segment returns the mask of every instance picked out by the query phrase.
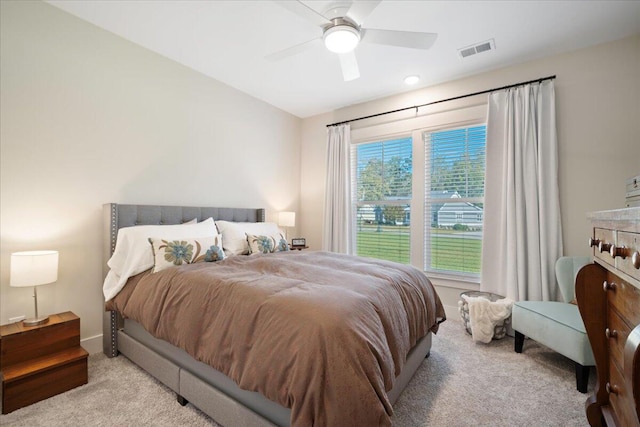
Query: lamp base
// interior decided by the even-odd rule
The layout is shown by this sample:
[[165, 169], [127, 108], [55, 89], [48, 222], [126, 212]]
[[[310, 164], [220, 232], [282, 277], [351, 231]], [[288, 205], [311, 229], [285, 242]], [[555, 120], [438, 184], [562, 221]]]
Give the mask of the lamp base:
[[26, 326], [32, 326], [39, 325], [45, 323], [49, 321], [49, 316], [42, 316], [44, 317], [40, 317], [25, 319], [23, 320], [23, 324]]

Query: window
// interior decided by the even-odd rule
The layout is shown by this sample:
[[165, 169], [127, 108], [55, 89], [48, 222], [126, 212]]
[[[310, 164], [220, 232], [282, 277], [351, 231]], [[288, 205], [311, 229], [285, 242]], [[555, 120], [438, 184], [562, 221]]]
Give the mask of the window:
[[425, 150], [425, 198], [424, 270], [430, 272], [441, 272], [476, 277], [480, 274], [484, 193], [486, 130], [486, 125], [422, 133]]
[[[478, 282], [480, 277], [483, 224], [486, 125], [487, 104], [479, 103], [458, 108], [434, 108], [410, 119], [386, 122], [352, 129], [351, 166], [351, 178], [352, 246], [358, 255], [408, 263], [427, 272], [432, 278], [444, 278], [455, 281]], [[449, 281], [442, 281], [442, 285], [447, 286]]]
[[412, 191], [412, 137], [352, 145], [352, 195], [355, 226], [356, 254], [361, 256], [379, 258], [404, 263], [410, 263], [410, 218]]

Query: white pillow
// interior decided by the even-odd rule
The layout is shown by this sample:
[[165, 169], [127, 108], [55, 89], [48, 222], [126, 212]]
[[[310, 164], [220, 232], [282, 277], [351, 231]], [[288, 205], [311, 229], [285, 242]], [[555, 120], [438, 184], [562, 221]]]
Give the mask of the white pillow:
[[112, 256], [108, 262], [110, 270], [103, 285], [103, 292], [107, 301], [114, 297], [124, 286], [128, 278], [147, 270], [154, 266], [153, 251], [148, 239], [152, 237], [171, 239], [190, 238], [194, 236], [216, 236], [218, 233], [213, 219], [210, 218], [199, 223], [193, 224], [163, 225], [147, 225], [127, 227], [118, 230], [116, 247]]
[[226, 255], [231, 255], [250, 254], [250, 249], [247, 240], [247, 234], [258, 235], [262, 235], [274, 237], [279, 242], [281, 233], [276, 223], [262, 222], [249, 223], [245, 222], [232, 222], [219, 220], [215, 222], [219, 232], [222, 236], [222, 242]]

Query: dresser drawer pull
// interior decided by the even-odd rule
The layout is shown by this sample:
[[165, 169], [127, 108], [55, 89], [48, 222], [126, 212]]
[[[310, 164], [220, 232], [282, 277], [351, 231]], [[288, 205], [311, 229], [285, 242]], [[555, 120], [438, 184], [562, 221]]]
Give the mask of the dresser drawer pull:
[[598, 245], [598, 248], [600, 253], [607, 252], [609, 251], [612, 245], [611, 244], [600, 241]]
[[608, 394], [616, 394], [616, 396], [619, 392], [619, 387], [616, 385], [612, 385], [608, 382], [607, 382], [605, 387]]
[[606, 337], [610, 339], [611, 338], [617, 338], [618, 334], [618, 331], [614, 329], [612, 330], [608, 328], [606, 328], [605, 333]]
[[611, 245], [609, 251], [610, 254], [613, 258], [620, 257], [624, 259], [627, 257], [627, 248], [624, 246], [620, 247], [614, 246], [616, 245]]
[[615, 290], [617, 286], [614, 282], [610, 282], [604, 281], [603, 284], [603, 290], [606, 292], [610, 290]]
[[588, 243], [590, 248], [591, 247], [598, 246], [600, 242], [600, 240], [595, 238], [589, 238]]
[[640, 252], [636, 251], [634, 251], [631, 257], [632, 264], [636, 269], [640, 269]]

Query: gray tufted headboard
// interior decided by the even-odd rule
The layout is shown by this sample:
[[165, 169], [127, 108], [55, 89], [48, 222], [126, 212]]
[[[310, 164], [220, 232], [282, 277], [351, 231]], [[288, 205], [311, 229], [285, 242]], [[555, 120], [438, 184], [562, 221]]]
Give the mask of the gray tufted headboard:
[[[104, 240], [103, 255], [103, 277], [108, 273], [107, 262], [115, 249], [117, 234], [120, 228], [138, 225], [145, 225], [180, 224], [195, 219], [199, 222], [211, 217], [215, 220], [222, 220], [238, 222], [265, 222], [265, 209], [241, 208], [190, 207], [176, 206], [138, 205], [108, 203], [103, 205]], [[110, 357], [117, 356], [117, 330], [120, 322], [116, 312], [106, 311], [103, 323], [103, 345], [105, 354]]]

